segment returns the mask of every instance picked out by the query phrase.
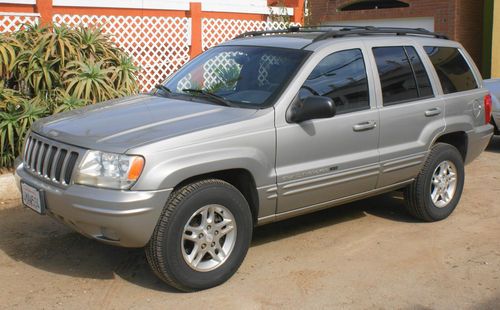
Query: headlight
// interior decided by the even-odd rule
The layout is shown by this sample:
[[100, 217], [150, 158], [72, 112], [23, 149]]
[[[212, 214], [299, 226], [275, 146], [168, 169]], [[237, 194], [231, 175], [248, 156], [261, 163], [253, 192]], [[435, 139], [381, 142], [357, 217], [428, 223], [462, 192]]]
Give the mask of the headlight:
[[142, 171], [144, 164], [144, 158], [140, 156], [134, 156], [96, 151], [88, 151], [81, 163], [75, 179], [75, 183], [105, 188], [124, 189], [130, 188], [138, 179]]

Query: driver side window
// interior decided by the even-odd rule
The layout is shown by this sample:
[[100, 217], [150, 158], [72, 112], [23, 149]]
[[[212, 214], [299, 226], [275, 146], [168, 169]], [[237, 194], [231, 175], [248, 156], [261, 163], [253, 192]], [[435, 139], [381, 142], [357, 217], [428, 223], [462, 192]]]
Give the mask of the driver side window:
[[299, 95], [300, 100], [313, 95], [326, 96], [331, 97], [336, 106], [336, 114], [340, 114], [368, 109], [370, 108], [369, 99], [369, 90], [365, 65], [362, 53], [360, 49], [351, 49], [333, 53], [324, 58], [313, 70], [301, 88]]

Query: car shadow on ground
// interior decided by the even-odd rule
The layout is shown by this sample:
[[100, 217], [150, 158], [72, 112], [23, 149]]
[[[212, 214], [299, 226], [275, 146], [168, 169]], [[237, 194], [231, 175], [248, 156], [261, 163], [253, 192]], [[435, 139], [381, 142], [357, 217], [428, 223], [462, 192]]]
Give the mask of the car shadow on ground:
[[[155, 276], [149, 267], [142, 249], [128, 249], [105, 245], [93, 240], [88, 239], [69, 229], [63, 225], [46, 216], [39, 216], [28, 209], [17, 207], [0, 210], [0, 250], [17, 262], [21, 262], [45, 271], [73, 277], [97, 279], [112, 279], [118, 277], [129, 282], [149, 289], [168, 292], [178, 292], [166, 285]], [[345, 205], [339, 206], [314, 213], [275, 223], [255, 228], [252, 244], [254, 246], [294, 236], [324, 227], [358, 219], [370, 215], [394, 221], [409, 222], [415, 222], [404, 210], [400, 194], [394, 192]]]
[[494, 136], [487, 147], [485, 151], [490, 152], [496, 153], [500, 153], [500, 136]]

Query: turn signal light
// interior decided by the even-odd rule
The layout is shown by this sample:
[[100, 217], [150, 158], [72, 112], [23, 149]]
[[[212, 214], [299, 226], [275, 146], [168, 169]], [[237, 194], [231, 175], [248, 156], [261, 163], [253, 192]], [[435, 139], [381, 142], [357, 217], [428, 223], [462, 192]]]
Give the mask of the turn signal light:
[[143, 169], [144, 165], [144, 160], [142, 157], [136, 156], [138, 157], [135, 157], [130, 168], [128, 176], [128, 180], [134, 181], [138, 179]]

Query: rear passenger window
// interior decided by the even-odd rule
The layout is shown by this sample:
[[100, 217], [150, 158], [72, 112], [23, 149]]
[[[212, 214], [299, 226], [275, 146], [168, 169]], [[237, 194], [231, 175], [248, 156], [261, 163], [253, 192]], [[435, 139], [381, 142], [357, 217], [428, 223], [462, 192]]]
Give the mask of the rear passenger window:
[[443, 91], [446, 94], [470, 90], [478, 88], [476, 80], [470, 67], [463, 56], [458, 49], [450, 47], [434, 47], [426, 46], [425, 50], [434, 66], [442, 85]]
[[299, 93], [300, 100], [312, 95], [328, 96], [334, 100], [338, 114], [357, 111], [369, 108], [369, 91], [366, 70], [361, 50], [357, 49], [352, 49], [334, 53], [327, 56], [316, 66], [303, 85]]
[[431, 97], [433, 96], [433, 92], [431, 84], [427, 73], [421, 61], [421, 60], [416, 51], [413, 47], [405, 47], [406, 51], [414, 72], [418, 88], [420, 98]]
[[382, 47], [372, 48], [375, 58], [380, 79], [383, 97], [383, 103], [385, 106], [425, 98], [432, 97], [433, 93], [430, 81], [427, 73], [417, 53], [413, 47], [404, 47]]

